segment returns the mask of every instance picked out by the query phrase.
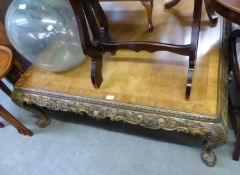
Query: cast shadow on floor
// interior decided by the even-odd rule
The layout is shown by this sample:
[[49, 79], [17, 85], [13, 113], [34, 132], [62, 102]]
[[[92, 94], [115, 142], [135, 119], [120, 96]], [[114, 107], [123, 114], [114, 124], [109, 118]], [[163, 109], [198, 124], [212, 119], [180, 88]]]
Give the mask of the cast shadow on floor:
[[[144, 128], [140, 126], [130, 124], [122, 122], [110, 121], [110, 119], [97, 120], [93, 118], [88, 116], [87, 114], [79, 115], [74, 113], [68, 112], [57, 111], [45, 110], [47, 116], [51, 118], [49, 119], [54, 119], [62, 121], [68, 123], [73, 123], [78, 124], [80, 128], [82, 124], [83, 125], [86, 125], [91, 127], [95, 127], [99, 129], [102, 129], [107, 130], [112, 132], [116, 132], [124, 134], [129, 134], [133, 136], [140, 137], [157, 141], [170, 143], [193, 147], [199, 149], [203, 140], [203, 138], [197, 135], [194, 136], [189, 134], [181, 133], [174, 131], [175, 132], [166, 131], [159, 129], [160, 130], [155, 130]], [[37, 130], [34, 132], [38, 132]], [[43, 131], [44, 133], [44, 128]]]

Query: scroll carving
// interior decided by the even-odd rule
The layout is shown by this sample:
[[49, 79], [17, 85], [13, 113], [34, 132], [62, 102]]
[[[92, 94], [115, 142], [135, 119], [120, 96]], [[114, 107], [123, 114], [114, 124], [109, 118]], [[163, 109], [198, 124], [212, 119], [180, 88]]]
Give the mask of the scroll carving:
[[15, 90], [12, 97], [15, 102], [20, 106], [24, 103], [29, 104], [33, 104], [41, 107], [45, 107], [52, 110], [61, 111], [67, 111], [76, 113], [80, 114], [84, 112], [93, 117], [97, 119], [102, 119], [109, 118], [113, 121], [120, 121], [152, 129], [162, 129], [170, 131], [175, 131], [205, 136], [211, 140], [215, 148], [216, 147], [225, 143], [227, 138], [226, 129], [223, 122], [216, 123], [216, 121], [207, 122], [195, 120], [190, 120], [185, 118], [181, 118], [173, 117], [167, 115], [161, 114], [156, 114], [152, 113], [133, 110], [122, 109], [117, 106], [107, 106], [99, 105], [81, 101], [73, 100], [64, 95], [65, 98], [54, 97], [53, 95], [49, 95], [45, 96], [27, 92], [22, 90]]

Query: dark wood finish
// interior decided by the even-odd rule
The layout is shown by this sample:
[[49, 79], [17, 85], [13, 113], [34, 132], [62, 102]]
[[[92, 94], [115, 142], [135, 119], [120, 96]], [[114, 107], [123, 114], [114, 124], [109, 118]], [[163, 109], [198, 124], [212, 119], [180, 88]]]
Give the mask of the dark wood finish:
[[208, 15], [209, 19], [211, 23], [216, 24], [218, 21], [218, 17], [214, 10], [214, 8], [209, 5], [209, 1], [208, 0], [204, 0], [205, 4], [206, 11]]
[[190, 47], [189, 64], [188, 75], [187, 79], [186, 92], [186, 98], [189, 98], [190, 96], [192, 84], [193, 74], [195, 65], [195, 61], [197, 57], [197, 52], [199, 35], [200, 27], [201, 16], [202, 8], [202, 0], [195, 0], [194, 7], [193, 19], [192, 30], [191, 43]]
[[0, 89], [10, 97], [11, 97], [11, 91], [0, 79]]
[[[236, 42], [236, 38], [239, 37], [240, 37], [240, 30], [238, 29], [232, 29], [229, 40], [229, 55], [230, 61], [229, 59], [230, 65], [230, 70], [234, 71], [233, 72], [234, 78], [237, 85], [239, 92], [240, 90], [240, 69], [237, 57]], [[236, 116], [234, 110], [235, 110], [231, 102], [231, 98], [230, 100], [229, 109], [229, 113], [234, 132], [237, 138], [235, 147], [233, 155], [233, 160], [237, 160], [238, 162], [240, 155], [240, 127], [238, 123], [237, 122]]]
[[233, 155], [233, 160], [239, 161], [240, 149], [240, 129], [239, 127], [237, 136], [234, 150]]
[[99, 0], [104, 2], [117, 1], [141, 1], [142, 5], [145, 7], [147, 15], [148, 23], [148, 27], [149, 31], [153, 30], [152, 16], [153, 8], [153, 0]]
[[[0, 46], [0, 89], [4, 91], [9, 97], [11, 96], [11, 92], [10, 90], [1, 80], [10, 70], [12, 66], [12, 54], [11, 50], [3, 46]], [[33, 133], [25, 127], [13, 116], [1, 105], [0, 106], [0, 116], [8, 122], [17, 129], [20, 134], [31, 136], [33, 135]], [[1, 122], [0, 124], [0, 128], [2, 128], [4, 126]]]
[[232, 102], [230, 95], [229, 96], [228, 104], [228, 108], [229, 112], [228, 110], [229, 114], [227, 114], [231, 117], [229, 117], [231, 124], [232, 124], [235, 136], [237, 136], [238, 132], [238, 125], [235, 112], [234, 111], [233, 105]]
[[[91, 77], [94, 88], [99, 88], [103, 80], [101, 72], [102, 66], [102, 59], [103, 53], [108, 52], [113, 53], [120, 49], [129, 49], [134, 51], [138, 51], [145, 50], [150, 52], [161, 51], [167, 51], [186, 56], [189, 56], [189, 65], [186, 89], [186, 100], [190, 97], [195, 61], [197, 57], [197, 52], [200, 26], [202, 6], [202, 0], [195, 0], [194, 3], [192, 30], [191, 44], [185, 45], [179, 45], [166, 43], [162, 43], [141, 41], [115, 42], [109, 37], [108, 28], [108, 22], [106, 17], [99, 3], [99, 1], [95, 0], [88, 0], [90, 1], [82, 0], [78, 1], [74, 0], [69, 0], [75, 14], [77, 21], [81, 42], [83, 49], [84, 53], [92, 58], [92, 62]], [[87, 21], [90, 25], [90, 29], [93, 34], [93, 41], [90, 39], [87, 27]]]

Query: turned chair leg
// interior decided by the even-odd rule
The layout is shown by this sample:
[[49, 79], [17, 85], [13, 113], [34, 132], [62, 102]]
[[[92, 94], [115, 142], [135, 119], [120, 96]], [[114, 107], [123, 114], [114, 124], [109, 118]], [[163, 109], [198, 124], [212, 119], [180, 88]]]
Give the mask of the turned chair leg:
[[148, 23], [148, 27], [149, 31], [152, 31], [153, 29], [152, 18], [153, 4], [153, 0], [141, 0], [141, 2], [145, 8], [147, 13]]
[[1, 105], [0, 106], [0, 114], [3, 119], [4, 119], [13, 126], [17, 129], [20, 134], [31, 136], [34, 134], [24, 126], [14, 117]]

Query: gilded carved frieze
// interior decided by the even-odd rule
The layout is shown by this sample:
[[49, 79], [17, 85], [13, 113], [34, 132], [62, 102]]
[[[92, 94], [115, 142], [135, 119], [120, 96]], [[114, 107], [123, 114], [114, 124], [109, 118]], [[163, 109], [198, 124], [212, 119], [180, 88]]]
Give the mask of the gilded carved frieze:
[[41, 95], [33, 91], [16, 89], [12, 97], [14, 101], [20, 105], [27, 104], [33, 104], [41, 107], [45, 107], [49, 109], [60, 111], [67, 111], [77, 113], [86, 113], [91, 116], [97, 119], [102, 119], [109, 118], [114, 121], [121, 121], [136, 125], [139, 125], [147, 128], [154, 129], [162, 129], [170, 131], [176, 131], [188, 133], [193, 134], [197, 134], [208, 137], [214, 142], [218, 142], [217, 145], [225, 143], [227, 138], [226, 129], [224, 123], [219, 119], [214, 121], [209, 116], [209, 121], [201, 121], [203, 116], [199, 115], [199, 120], [193, 120], [188, 118], [184, 118], [183, 113], [179, 112], [179, 116], [182, 115], [181, 117], [177, 117], [177, 111], [174, 116], [166, 110], [164, 111], [153, 112], [149, 108], [144, 110], [132, 110], [137, 108], [133, 105], [128, 105], [130, 109], [123, 108], [118, 105], [115, 106], [114, 103], [109, 103], [112, 105], [103, 105], [98, 101], [93, 104], [94, 100], [89, 100], [82, 98], [77, 100], [75, 96], [72, 100], [71, 96], [64, 95], [58, 94], [49, 94], [41, 92]]

